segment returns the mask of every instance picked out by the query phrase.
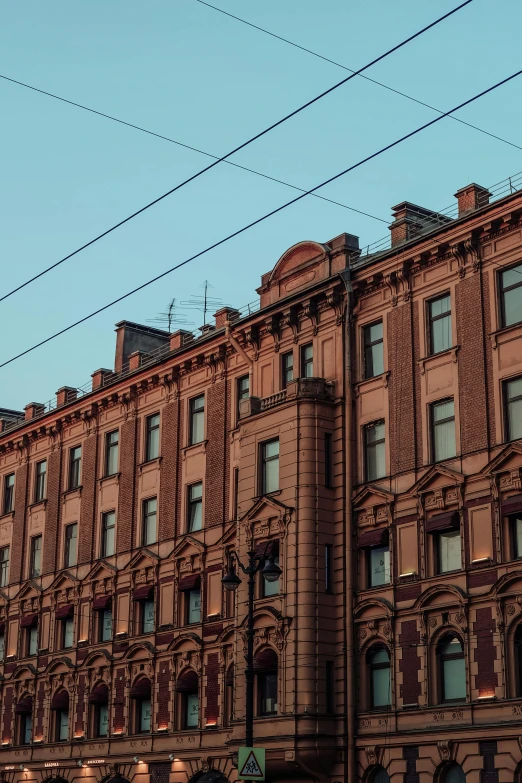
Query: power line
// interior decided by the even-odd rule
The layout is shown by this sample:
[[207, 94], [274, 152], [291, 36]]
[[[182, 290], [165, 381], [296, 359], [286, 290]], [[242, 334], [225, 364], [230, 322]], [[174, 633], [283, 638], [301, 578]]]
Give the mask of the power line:
[[[18, 286], [0, 298], [0, 302], [46, 274], [69, 259], [114, 231], [208, 171], [287, 121], [352, 79], [356, 76], [400, 49], [407, 44], [472, 2], [474, 0], [466, 0], [462, 3], [377, 57], [358, 70], [326, 90], [258, 133], [209, 165], [111, 227], [77, 249]], [[303, 192], [302, 196], [311, 194], [316, 188]]]
[[[273, 182], [304, 192], [306, 190], [285, 181], [229, 160], [222, 160], [216, 155], [137, 125], [71, 100], [4, 75], [0, 73], [0, 78], [10, 83], [15, 84], [70, 105], [144, 133], [213, 159], [217, 161], [221, 160], [229, 165]], [[381, 222], [388, 224], [389, 221], [334, 200], [315, 194], [317, 198]]]
[[80, 319], [8, 360], [0, 364], [0, 368], [5, 366], [38, 348], [95, 316], [168, 275], [203, 255], [220, 246], [301, 200], [305, 197], [366, 163], [437, 123], [450, 114], [459, 110], [514, 79], [522, 73], [522, 69], [516, 72], [456, 106], [444, 114], [435, 118], [403, 136], [324, 181], [313, 188], [269, 212], [195, 254], [167, 270]]
[[[209, 3], [204, 0], [195, 0], [199, 3], [270, 36], [276, 39], [313, 56], [351, 73], [355, 73], [352, 69], [334, 60], [305, 47], [246, 20]], [[438, 113], [443, 115], [443, 111], [429, 104], [388, 85], [370, 77], [362, 74], [358, 74], [362, 78], [398, 95]], [[473, 124], [456, 117], [450, 117], [455, 121], [467, 126], [510, 146], [522, 150], [522, 146], [516, 144]]]

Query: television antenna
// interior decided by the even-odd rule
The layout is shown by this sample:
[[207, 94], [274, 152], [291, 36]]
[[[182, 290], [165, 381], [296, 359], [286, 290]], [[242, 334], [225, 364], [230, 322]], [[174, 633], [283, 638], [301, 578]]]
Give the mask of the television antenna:
[[183, 301], [179, 304], [185, 308], [199, 311], [203, 313], [203, 323], [206, 324], [207, 311], [212, 310], [219, 309], [225, 306], [223, 301], [217, 297], [209, 296], [208, 290], [213, 287], [206, 279], [203, 284], [199, 287], [204, 289], [204, 293], [200, 296], [196, 295], [192, 295], [190, 300]]
[[160, 313], [153, 319], [147, 319], [147, 323], [153, 323], [162, 325], [167, 327], [168, 332], [171, 333], [173, 325], [193, 326], [194, 322], [187, 321], [187, 316], [183, 313], [178, 312], [176, 308], [176, 300], [174, 297], [167, 306], [166, 311]]

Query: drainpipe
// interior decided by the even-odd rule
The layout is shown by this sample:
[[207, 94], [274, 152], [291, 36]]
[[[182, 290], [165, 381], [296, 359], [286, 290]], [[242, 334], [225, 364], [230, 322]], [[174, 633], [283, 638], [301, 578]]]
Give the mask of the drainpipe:
[[253, 383], [254, 379], [253, 372], [253, 361], [244, 350], [231, 332], [230, 327], [230, 321], [227, 319], [225, 323], [225, 335], [227, 339], [236, 351], [244, 360], [247, 364], [249, 369], [249, 396], [255, 396], [254, 393]]
[[343, 336], [344, 352], [344, 405], [345, 493], [344, 556], [345, 586], [344, 606], [345, 612], [344, 642], [345, 654], [345, 716], [346, 750], [345, 779], [348, 783], [356, 783], [356, 757], [355, 738], [356, 730], [355, 719], [356, 685], [354, 627], [353, 617], [354, 567], [353, 544], [352, 486], [353, 466], [352, 452], [353, 430], [352, 356], [351, 345], [351, 334], [353, 298], [350, 269], [348, 267], [339, 274], [345, 286], [347, 298], [345, 321], [345, 328]]

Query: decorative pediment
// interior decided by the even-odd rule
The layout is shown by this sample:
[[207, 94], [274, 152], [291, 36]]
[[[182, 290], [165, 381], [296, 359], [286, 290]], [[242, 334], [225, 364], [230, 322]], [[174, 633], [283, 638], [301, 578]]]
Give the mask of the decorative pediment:
[[112, 657], [108, 651], [102, 648], [94, 651], [84, 659], [83, 666], [88, 667], [99, 667], [106, 666], [108, 661], [112, 661]]
[[190, 535], [186, 535], [175, 548], [172, 553], [172, 558], [178, 558], [184, 556], [186, 557], [188, 553], [202, 554], [206, 549], [205, 544]]
[[221, 548], [229, 546], [234, 546], [237, 541], [237, 526], [236, 522], [232, 522], [229, 526], [225, 531], [223, 535], [216, 544], [216, 548]]
[[467, 598], [466, 594], [456, 585], [444, 584], [443, 586], [435, 585], [427, 589], [420, 595], [413, 608], [421, 608], [425, 609], [434, 606], [440, 607], [447, 606], [453, 606], [456, 604], [462, 605], [466, 602]]
[[262, 496], [256, 500], [251, 508], [240, 520], [240, 522], [261, 519], [274, 516], [274, 514], [285, 519], [285, 521], [289, 520], [294, 509], [271, 496]]
[[113, 578], [115, 573], [117, 573], [118, 569], [107, 561], [103, 559], [96, 563], [86, 576], [84, 581], [101, 580], [108, 578]]
[[463, 474], [441, 465], [431, 467], [413, 486], [408, 493], [410, 495], [419, 495], [444, 489], [448, 487], [460, 487], [464, 482], [465, 478]]
[[511, 473], [513, 470], [519, 474], [522, 469], [522, 444], [516, 443], [512, 443], [507, 446], [501, 451], [482, 469], [481, 474], [490, 476], [504, 472]]
[[391, 524], [392, 518], [392, 509], [395, 498], [394, 494], [385, 490], [369, 485], [358, 492], [353, 499], [353, 509], [356, 514], [359, 526], [375, 525], [381, 522]]
[[285, 251], [278, 261], [270, 274], [269, 283], [279, 279], [289, 273], [314, 260], [324, 257], [330, 250], [328, 245], [312, 241], [301, 241]]
[[39, 599], [42, 593], [43, 593], [43, 589], [34, 581], [30, 580], [25, 584], [23, 586], [15, 597], [15, 600], [18, 600], [20, 602], [27, 600]]
[[149, 567], [156, 567], [156, 566], [160, 559], [155, 553], [146, 548], [142, 548], [129, 562], [126, 570], [145, 569]]
[[155, 647], [149, 642], [143, 641], [130, 646], [125, 653], [123, 657], [127, 659], [144, 658], [148, 659], [157, 651]]

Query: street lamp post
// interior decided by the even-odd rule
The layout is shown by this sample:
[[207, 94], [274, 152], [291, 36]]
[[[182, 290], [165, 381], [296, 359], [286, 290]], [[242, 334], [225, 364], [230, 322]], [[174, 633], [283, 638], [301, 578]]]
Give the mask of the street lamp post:
[[263, 578], [270, 582], [275, 582], [280, 578], [282, 571], [276, 563], [273, 556], [269, 555], [262, 568], [262, 565], [267, 555], [268, 545], [263, 556], [256, 555], [255, 549], [248, 551], [248, 567], [243, 565], [235, 551], [230, 552], [228, 558], [228, 571], [222, 579], [222, 584], [227, 591], [235, 591], [242, 582], [236, 571], [236, 562], [248, 579], [247, 644], [245, 677], [246, 683], [245, 743], [247, 747], [253, 747], [254, 690], [254, 669], [253, 662], [254, 640], [254, 600], [255, 576], [260, 570]]

